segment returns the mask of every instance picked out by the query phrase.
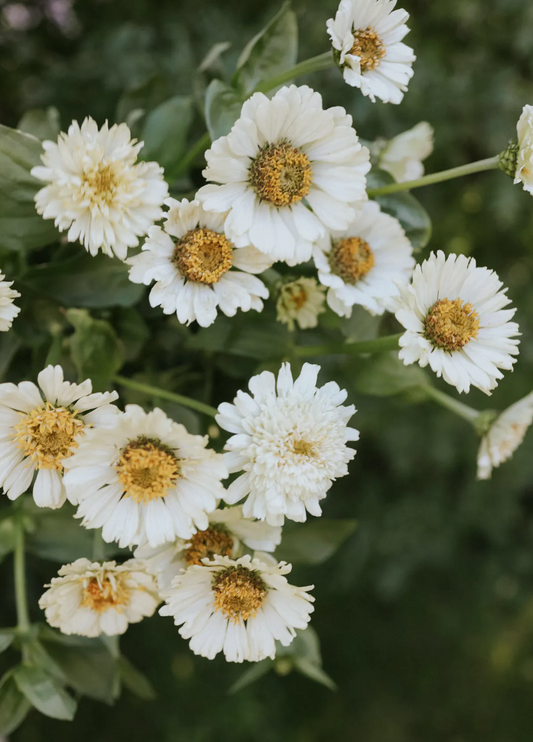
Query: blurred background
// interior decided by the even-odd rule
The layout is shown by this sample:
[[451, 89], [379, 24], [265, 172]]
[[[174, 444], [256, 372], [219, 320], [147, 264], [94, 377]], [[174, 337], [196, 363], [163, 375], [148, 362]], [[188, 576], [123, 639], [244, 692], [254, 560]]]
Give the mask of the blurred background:
[[[114, 708], [84, 699], [74, 723], [55, 722], [34, 712], [12, 738], [16, 742], [133, 742], [156, 741], [311, 742], [331, 739], [382, 742], [522, 742], [533, 738], [533, 475], [532, 436], [488, 484], [475, 482], [476, 436], [466, 423], [427, 403], [412, 406], [394, 397], [374, 397], [351, 393], [359, 410], [354, 424], [363, 431], [350, 477], [335, 484], [324, 506], [327, 518], [357, 518], [358, 529], [333, 558], [318, 568], [296, 570], [295, 584], [315, 583], [316, 609], [312, 624], [320, 636], [325, 669], [339, 687], [335, 693], [295, 673], [284, 676], [271, 673], [235, 695], [226, 693], [244, 668], [194, 657], [169, 620], [156, 617], [132, 628], [122, 642], [125, 653], [149, 676], [158, 699], [145, 704], [126, 693]], [[64, 129], [73, 118], [115, 119], [118, 100], [144, 87], [160, 98], [199, 91], [195, 71], [215, 42], [231, 43], [216, 74], [231, 73], [240, 49], [279, 8], [279, 1], [205, 0], [37, 0], [23, 3], [0, 0], [0, 122], [14, 127], [27, 109], [57, 106]], [[411, 13], [409, 43], [416, 51], [415, 75], [401, 107], [368, 102], [333, 69], [301, 81], [318, 88], [328, 105], [344, 105], [353, 116], [356, 129], [364, 139], [392, 136], [424, 119], [435, 127], [436, 147], [426, 169], [434, 171], [493, 155], [506, 147], [524, 103], [533, 103], [533, 4], [527, 0], [404, 0], [399, 4]], [[479, 408], [502, 409], [533, 389], [533, 200], [497, 171], [417, 191], [435, 225], [430, 248], [475, 256], [479, 263], [495, 269], [509, 289], [523, 334], [520, 358], [514, 373], [506, 376], [490, 400], [474, 390], [465, 401]], [[335, 0], [294, 1], [300, 29], [300, 60], [328, 50], [325, 21], [336, 12]], [[33, 604], [51, 570], [31, 561]], [[192, 142], [205, 131], [199, 115]]]

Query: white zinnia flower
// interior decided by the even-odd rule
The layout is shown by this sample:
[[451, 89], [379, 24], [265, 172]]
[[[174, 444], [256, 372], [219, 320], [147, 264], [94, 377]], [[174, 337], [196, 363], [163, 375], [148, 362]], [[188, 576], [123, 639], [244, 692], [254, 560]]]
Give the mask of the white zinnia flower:
[[312, 243], [325, 233], [325, 228], [342, 229], [348, 225], [366, 198], [366, 174], [370, 168], [368, 148], [362, 147], [352, 126], [352, 119], [341, 106], [324, 110], [320, 94], [305, 86], [293, 86], [281, 88], [271, 100], [261, 93], [257, 93], [244, 103], [240, 117], [229, 134], [215, 141], [205, 155], [208, 166], [204, 173], [206, 179], [215, 183], [202, 187], [196, 196], [207, 210], [228, 214], [225, 221], [225, 234], [239, 247], [253, 245], [274, 260], [283, 260], [292, 265], [306, 261], [311, 257]]
[[410, 30], [405, 24], [409, 17], [408, 13], [403, 9], [394, 10], [397, 0], [341, 0], [336, 17], [327, 21], [327, 27], [337, 61], [342, 70], [345, 81], [351, 86], [360, 88], [363, 95], [368, 96], [374, 102], [376, 97], [387, 103], [399, 104], [402, 100], [410, 79], [413, 74], [412, 65], [416, 58], [411, 48], [401, 42]]
[[9, 330], [15, 317], [19, 314], [20, 308], [13, 304], [13, 300], [21, 296], [19, 293], [10, 287], [14, 284], [11, 282], [4, 281], [5, 275], [0, 271], [0, 331], [5, 331]]
[[61, 567], [57, 577], [53, 578], [47, 590], [40, 598], [39, 605], [45, 612], [48, 623], [68, 635], [74, 634], [90, 637], [96, 637], [102, 634], [111, 636], [125, 633], [130, 623], [138, 623], [145, 617], [152, 616], [160, 600], [155, 579], [144, 570], [143, 564], [133, 558], [120, 565], [113, 561], [100, 563], [81, 558], [72, 563]]
[[160, 609], [160, 614], [173, 617], [182, 637], [190, 640], [190, 647], [195, 654], [212, 659], [223, 650], [227, 662], [251, 661], [257, 662], [269, 657], [274, 659], [276, 650], [275, 641], [287, 647], [296, 635], [295, 629], [305, 629], [310, 619], [314, 598], [307, 593], [314, 586], [298, 587], [290, 585], [285, 576], [293, 568], [284, 562], [277, 563], [265, 554], [261, 559], [244, 556], [237, 560], [226, 557], [216, 557], [211, 561], [205, 560], [203, 566], [194, 565], [175, 578], [166, 599], [167, 604]]
[[396, 310], [396, 318], [406, 329], [399, 342], [401, 348], [399, 356], [407, 366], [417, 361], [422, 368], [429, 364], [432, 370], [460, 392], [468, 392], [471, 385], [489, 394], [503, 376], [500, 369], [511, 370], [516, 360], [513, 356], [518, 354], [518, 325], [510, 321], [516, 310], [503, 308], [511, 304], [496, 274], [487, 268], [477, 267], [474, 259], [452, 254], [446, 257], [441, 250], [415, 268], [412, 283], [402, 287]]
[[217, 307], [228, 316], [234, 316], [238, 309], [262, 311], [263, 305], [262, 299], [268, 298], [269, 293], [263, 282], [252, 274], [262, 272], [271, 266], [272, 262], [256, 249], [249, 247], [235, 249], [224, 233], [224, 215], [205, 211], [199, 202], [184, 199], [180, 202], [170, 198], [165, 203], [171, 208], [166, 215], [165, 229], [155, 226], [150, 228], [148, 238], [142, 248], [143, 252], [127, 261], [131, 266], [129, 276], [133, 282], [148, 285], [155, 280], [155, 284], [150, 293], [150, 306], [161, 306], [167, 315], [176, 312], [179, 322], [188, 324], [195, 320], [203, 327], [211, 325], [217, 317]]
[[37, 211], [45, 219], [52, 219], [60, 232], [68, 230], [68, 242], [81, 241], [93, 257], [100, 250], [109, 255], [125, 260], [128, 248], [138, 245], [138, 237], [147, 233], [150, 226], [161, 218], [163, 201], [168, 194], [168, 187], [163, 176], [163, 169], [155, 162], [135, 162], [144, 142], [133, 141], [127, 124], [114, 125], [109, 129], [107, 121], [100, 130], [93, 118], [87, 117], [81, 126], [74, 120], [66, 134], [61, 132], [57, 143], [50, 141], [43, 142], [42, 166], [34, 167], [31, 172], [34, 177], [49, 184], [37, 193], [35, 198]]
[[208, 529], [208, 513], [214, 510], [225, 493], [220, 480], [228, 475], [222, 456], [206, 448], [208, 438], [189, 434], [183, 425], [174, 422], [159, 408], [147, 413], [138, 405], [128, 405], [109, 429], [88, 432], [82, 444], [66, 464], [68, 471], [64, 479], [69, 501], [79, 505], [77, 516], [83, 518], [82, 523], [86, 528], [103, 528], [102, 535], [105, 542], [118, 541], [120, 548], [146, 542], [153, 547], [178, 538], [189, 539], [197, 529]]
[[380, 152], [379, 161], [379, 167], [392, 175], [397, 182], [405, 182], [417, 179], [423, 176], [424, 172], [423, 161], [433, 153], [434, 139], [434, 129], [428, 122], [423, 121], [411, 129], [401, 133], [388, 141]]
[[282, 525], [285, 517], [302, 522], [306, 520], [307, 511], [313, 515], [322, 515], [319, 501], [325, 497], [334, 480], [349, 473], [347, 464], [355, 455], [355, 451], [347, 447], [346, 442], [359, 440], [359, 432], [346, 424], [355, 411], [354, 406], [341, 406], [348, 394], [333, 381], [320, 388], [315, 387], [320, 366], [304, 363], [299, 379], [293, 381], [289, 363], [281, 366], [277, 381], [272, 372], [266, 371], [252, 378], [248, 384], [253, 396], [239, 390], [233, 404], [221, 403], [217, 420], [220, 427], [234, 434], [227, 442], [225, 459], [230, 472], [244, 471], [228, 488], [224, 495], [225, 502], [233, 504], [248, 496], [243, 506], [243, 516], [264, 520], [273, 525]]
[[412, 246], [398, 220], [382, 211], [376, 202], [371, 201], [365, 204], [362, 214], [344, 231], [331, 233], [317, 243], [313, 252], [320, 282], [329, 288], [327, 298], [329, 306], [340, 316], [350, 317], [355, 304], [361, 305], [372, 314], [378, 315], [390, 310], [398, 293], [397, 282], [410, 280], [415, 265]]
[[499, 466], [510, 458], [522, 442], [529, 427], [533, 420], [533, 392], [509, 407], [497, 417], [483, 437], [480, 446], [477, 460], [478, 468], [477, 477], [482, 480], [491, 478], [492, 469]]
[[514, 184], [522, 183], [524, 190], [533, 195], [533, 105], [525, 105], [521, 116], [517, 124], [518, 146]]
[[317, 283], [316, 279], [312, 278], [301, 277], [293, 281], [288, 282], [281, 285], [276, 305], [278, 322], [288, 325], [289, 331], [294, 331], [296, 324], [302, 329], [309, 329], [318, 326], [318, 316], [325, 312], [325, 289]]
[[243, 547], [264, 552], [273, 552], [281, 541], [281, 528], [261, 521], [255, 521], [244, 518], [241, 506], [219, 509], [209, 514], [209, 524], [206, 530], [198, 531], [187, 541], [179, 538], [173, 543], [154, 548], [145, 545], [136, 549], [135, 556], [144, 563], [146, 569], [157, 577], [160, 589], [165, 590], [169, 587], [173, 578], [179, 574], [182, 569], [194, 564], [201, 565], [204, 558], [211, 559], [218, 556], [240, 557]]
[[38, 383], [42, 391], [32, 382], [24, 381], [17, 385], [10, 383], [0, 384], [0, 485], [9, 499], [14, 500], [31, 487], [35, 471], [37, 475], [33, 487], [33, 498], [39, 507], [59, 508], [64, 504], [66, 497], [63, 474], [65, 463], [90, 430], [99, 436], [103, 426], [111, 425], [119, 410], [112, 404], [118, 397], [117, 392], [92, 394], [92, 384], [89, 379], [80, 384], [74, 384], [64, 381], [63, 368], [50, 365], [38, 374]]

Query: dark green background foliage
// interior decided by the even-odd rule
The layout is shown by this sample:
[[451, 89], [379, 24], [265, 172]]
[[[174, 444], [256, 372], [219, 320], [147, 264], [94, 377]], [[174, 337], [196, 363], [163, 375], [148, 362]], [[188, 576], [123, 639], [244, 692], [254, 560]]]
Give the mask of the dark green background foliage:
[[[401, 390], [410, 384], [388, 360], [376, 369], [363, 360], [324, 360], [323, 380], [330, 376], [347, 387], [359, 410], [354, 423], [363, 432], [350, 477], [335, 483], [325, 504], [325, 518], [356, 518], [360, 526], [335, 556], [322, 565], [295, 569], [296, 584], [316, 583], [316, 611], [312, 624], [320, 636], [325, 669], [340, 687], [335, 693], [294, 672], [283, 677], [271, 672], [235, 695], [226, 693], [244, 668], [194, 657], [169, 620], [156, 617], [130, 629], [121, 644], [127, 656], [149, 676], [158, 698], [142, 703], [126, 692], [115, 708], [84, 699], [74, 723], [52, 721], [33, 712], [13, 738], [17, 742], [231, 740], [238, 742], [345, 740], [383, 742], [524, 742], [533, 736], [533, 506], [531, 437], [489, 483], [475, 483], [476, 436], [466, 423], [409, 395], [376, 396], [376, 373], [388, 374], [387, 391]], [[26, 30], [15, 30], [6, 22], [13, 12], [4, 0], [0, 36], [0, 122], [15, 127], [26, 110], [56, 106], [63, 126], [90, 113], [100, 122], [128, 118], [145, 137], [150, 132], [151, 156], [162, 157], [178, 179], [177, 193], [188, 193], [202, 183], [200, 161], [189, 176], [178, 173], [182, 151], [205, 132], [200, 104], [212, 76], [230, 78], [241, 48], [278, 9], [278, 2], [142, 0], [78, 1], [58, 26], [46, 1], [24, 2]], [[141, 288], [127, 283], [117, 261], [88, 258], [79, 247], [64, 244], [23, 253], [4, 251], [0, 258], [9, 276], [21, 275], [23, 313], [0, 341], [0, 375], [9, 380], [33, 379], [46, 361], [61, 362], [72, 378], [91, 374], [101, 389], [120, 367], [121, 373], [216, 404], [232, 395], [259, 366], [278, 364], [288, 335], [274, 322], [273, 305], [260, 315], [219, 318], [211, 331], [195, 332], [151, 309]], [[331, 70], [305, 80], [321, 91], [328, 105], [345, 105], [364, 139], [394, 135], [425, 118], [436, 127], [436, 149], [427, 166], [433, 171], [492, 155], [506, 147], [524, 102], [533, 103], [533, 5], [527, 0], [404, 0], [412, 16], [409, 40], [418, 57], [409, 91], [400, 107], [369, 103]], [[466, 400], [476, 407], [503, 408], [533, 388], [533, 200], [496, 171], [417, 192], [434, 221], [432, 248], [469, 254], [498, 272], [509, 289], [523, 334], [519, 362], [489, 400], [476, 390]], [[297, 1], [300, 60], [328, 49], [325, 21], [336, 9], [334, 0]], [[58, 566], [52, 531], [47, 542], [51, 561], [29, 557], [32, 616], [38, 621], [37, 597]], [[14, 624], [10, 556], [2, 566], [1, 626]], [[204, 430], [205, 420], [169, 403], [164, 409], [194, 432]], [[228, 41], [231, 47], [201, 75], [196, 70], [214, 43]], [[344, 334], [360, 339], [374, 329], [358, 315], [342, 327]], [[168, 100], [177, 124], [170, 131], [152, 110]], [[339, 334], [339, 322], [328, 315], [320, 337], [308, 332], [305, 343]], [[121, 399], [151, 405], [154, 400], [130, 393]], [[95, 358], [105, 358], [108, 365], [95, 368]], [[54, 129], [54, 114], [42, 126]]]

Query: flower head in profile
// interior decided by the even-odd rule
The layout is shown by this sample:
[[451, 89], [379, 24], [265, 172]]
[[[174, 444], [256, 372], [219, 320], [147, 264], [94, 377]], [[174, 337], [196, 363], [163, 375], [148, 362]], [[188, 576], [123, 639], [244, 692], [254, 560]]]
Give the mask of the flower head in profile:
[[190, 648], [195, 654], [212, 659], [222, 651], [229, 662], [260, 661], [268, 657], [274, 659], [276, 651], [275, 641], [287, 647], [296, 636], [296, 629], [305, 629], [309, 622], [314, 600], [308, 593], [312, 586], [299, 588], [291, 585], [286, 578], [292, 567], [284, 562], [277, 563], [265, 554], [260, 558], [242, 557], [236, 560], [227, 557], [215, 557], [212, 561], [204, 560], [204, 564], [192, 566], [175, 578], [165, 599], [167, 604], [160, 609], [160, 614], [173, 617], [182, 637], [190, 640]]
[[91, 255], [95, 256], [99, 250], [110, 256], [115, 255], [124, 261], [128, 248], [138, 245], [139, 237], [147, 233], [150, 226], [161, 218], [163, 202], [169, 191], [163, 176], [163, 169], [155, 162], [137, 162], [137, 156], [144, 143], [132, 139], [127, 124], [108, 126], [107, 121], [100, 130], [93, 118], [87, 117], [81, 126], [74, 120], [66, 133], [61, 133], [57, 142], [43, 141], [42, 165], [32, 168], [32, 176], [47, 183], [35, 196], [37, 212], [45, 219], [52, 219], [60, 232], [68, 230], [68, 242], [80, 241]]
[[525, 105], [522, 113], [517, 125], [517, 131], [518, 141], [517, 145], [511, 145], [510, 149], [513, 162], [514, 178], [514, 184], [522, 183], [524, 190], [533, 195], [533, 105]]
[[352, 119], [341, 106], [324, 110], [320, 94], [305, 86], [293, 86], [281, 88], [271, 99], [258, 92], [244, 103], [240, 116], [229, 134], [216, 140], [206, 153], [207, 167], [203, 174], [210, 183], [199, 190], [197, 197], [207, 210], [225, 215], [224, 232], [237, 247], [253, 245], [272, 259], [286, 261], [290, 266], [307, 261], [311, 255], [313, 242], [330, 229], [343, 229], [349, 224], [366, 198], [366, 174], [370, 168], [368, 148], [362, 147], [352, 126]]
[[90, 637], [96, 637], [102, 634], [110, 636], [124, 634], [130, 623], [138, 623], [144, 618], [153, 615], [160, 601], [156, 583], [153, 577], [145, 571], [142, 564], [135, 559], [131, 559], [120, 565], [113, 561], [103, 563], [93, 562], [85, 558], [81, 558], [70, 564], [62, 567], [39, 600], [39, 607], [45, 611], [46, 620], [53, 627], [68, 635], [73, 634]]
[[66, 500], [64, 481], [64, 466], [90, 430], [98, 434], [105, 427], [111, 424], [119, 410], [112, 404], [118, 397], [117, 392], [103, 393], [92, 393], [92, 384], [89, 379], [80, 384], [74, 384], [64, 381], [63, 368], [50, 365], [38, 374], [39, 389], [33, 382], [24, 381], [17, 385], [10, 383], [0, 384], [0, 485], [9, 499], [14, 500], [30, 488], [36, 474], [33, 486], [33, 498], [39, 507], [59, 508]]
[[434, 139], [434, 129], [428, 122], [422, 121], [410, 130], [403, 132], [389, 140], [382, 148], [379, 155], [379, 167], [392, 175], [397, 182], [405, 182], [417, 179], [423, 176], [424, 172], [423, 161], [433, 153]]
[[503, 375], [501, 370], [511, 370], [518, 354], [518, 325], [511, 321], [516, 309], [505, 309], [511, 303], [496, 274], [487, 268], [477, 267], [474, 259], [452, 254], [446, 257], [441, 250], [416, 267], [411, 284], [402, 286], [396, 310], [396, 317], [406, 330], [399, 342], [401, 348], [399, 356], [407, 366], [417, 361], [422, 368], [429, 365], [436, 374], [461, 392], [468, 392], [472, 385], [489, 395]]
[[333, 232], [317, 242], [314, 251], [314, 258], [320, 282], [328, 288], [327, 300], [330, 307], [340, 316], [351, 317], [353, 305], [361, 305], [372, 314], [379, 315], [391, 309], [398, 294], [397, 282], [410, 280], [415, 264], [412, 246], [398, 220], [382, 212], [376, 202], [370, 201], [365, 204], [361, 215], [342, 232]]
[[189, 434], [183, 425], [174, 422], [159, 408], [147, 413], [138, 405], [128, 405], [108, 429], [95, 432], [89, 430], [83, 442], [66, 464], [69, 469], [64, 479], [69, 500], [79, 506], [77, 514], [86, 528], [103, 528], [102, 535], [106, 542], [117, 541], [122, 548], [145, 542], [153, 548], [179, 538], [188, 539], [197, 531], [208, 529], [208, 513], [213, 511], [225, 493], [220, 480], [228, 475], [222, 456], [206, 448], [208, 438]]
[[355, 451], [347, 446], [347, 442], [359, 440], [358, 431], [346, 425], [356, 410], [353, 406], [341, 406], [348, 394], [332, 381], [319, 388], [315, 387], [320, 366], [305, 363], [299, 376], [294, 382], [289, 364], [284, 363], [278, 375], [277, 382], [273, 373], [266, 371], [252, 378], [249, 383], [250, 394], [239, 390], [233, 404], [224, 403], [219, 406], [219, 414], [216, 419], [220, 427], [234, 434], [227, 442], [225, 459], [230, 472], [244, 472], [233, 481], [224, 494], [225, 501], [231, 505], [246, 497], [243, 507], [244, 517], [262, 519], [273, 525], [282, 525], [285, 518], [302, 522], [306, 520], [307, 512], [317, 516], [321, 515], [320, 500], [325, 497], [334, 480], [348, 473], [348, 463], [355, 455]]
[[529, 427], [533, 420], [533, 392], [512, 405], [497, 417], [483, 437], [480, 446], [477, 459], [478, 470], [477, 478], [481, 480], [490, 479], [493, 469], [510, 459], [522, 442]]
[[402, 100], [410, 79], [413, 74], [412, 65], [416, 58], [411, 48], [401, 42], [409, 31], [406, 23], [410, 15], [403, 9], [394, 10], [397, 0], [341, 0], [336, 17], [327, 21], [327, 28], [338, 64], [342, 71], [346, 83], [361, 90], [362, 94], [369, 97], [374, 102], [377, 97], [386, 103], [399, 104]]
[[302, 329], [310, 329], [318, 326], [318, 318], [325, 310], [325, 289], [313, 278], [302, 277], [295, 280], [286, 282], [281, 284], [276, 304], [277, 314], [277, 321], [287, 325], [290, 331], [294, 331], [296, 324]]
[[272, 262], [262, 253], [250, 246], [236, 249], [224, 233], [224, 216], [213, 212], [206, 212], [198, 201], [167, 199], [165, 203], [170, 207], [164, 230], [157, 226], [152, 226], [141, 253], [127, 260], [130, 267], [130, 280], [148, 285], [155, 280], [155, 284], [150, 293], [151, 306], [161, 306], [166, 314], [176, 313], [179, 321], [188, 324], [195, 320], [204, 328], [215, 322], [218, 309], [228, 316], [234, 316], [237, 311], [262, 310], [263, 304], [262, 299], [268, 298], [269, 293], [263, 282], [253, 274], [262, 272], [271, 266]]
[[19, 293], [11, 288], [13, 283], [4, 280], [4, 275], [0, 270], [0, 332], [9, 330], [13, 321], [20, 312], [20, 308], [14, 304], [14, 299], [20, 297]]

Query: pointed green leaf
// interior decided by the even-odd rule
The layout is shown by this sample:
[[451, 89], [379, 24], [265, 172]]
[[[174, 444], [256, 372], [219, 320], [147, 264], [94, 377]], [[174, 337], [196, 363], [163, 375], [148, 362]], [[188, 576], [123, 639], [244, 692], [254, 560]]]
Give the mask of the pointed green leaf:
[[236, 120], [239, 118], [244, 100], [240, 93], [225, 83], [217, 79], [213, 79], [206, 90], [205, 103], [205, 114], [207, 127], [212, 141], [214, 141], [220, 137], [228, 134]]
[[323, 685], [331, 690], [337, 690], [337, 686], [327, 673], [318, 665], [305, 658], [299, 657], [294, 658], [294, 666], [300, 673], [312, 680]]
[[164, 167], [167, 179], [173, 179], [173, 169], [179, 168], [181, 158], [186, 146], [187, 136], [193, 117], [193, 106], [191, 97], [176, 96], [159, 105], [146, 116], [142, 134], [142, 138], [145, 144], [141, 154], [142, 159], [148, 161], [154, 160]]
[[26, 717], [31, 707], [30, 703], [19, 689], [10, 670], [2, 679], [0, 683], [0, 735], [5, 736], [9, 735], [19, 727]]
[[118, 666], [121, 680], [125, 686], [135, 695], [141, 699], [147, 701], [152, 700], [157, 696], [150, 682], [143, 673], [136, 669], [128, 659], [122, 654], [118, 661]]
[[351, 519], [339, 520], [328, 520], [322, 519], [308, 522], [297, 526], [285, 528], [281, 544], [276, 550], [276, 557], [289, 563], [313, 565], [322, 563], [331, 557], [341, 545], [355, 530], [357, 526], [357, 521]]
[[415, 387], [425, 386], [430, 383], [427, 374], [417, 365], [405, 366], [398, 357], [398, 353], [379, 353], [370, 358], [361, 361], [355, 374], [354, 385], [355, 389], [364, 394], [380, 396], [386, 396], [399, 394]]
[[0, 654], [6, 650], [10, 647], [14, 640], [15, 636], [15, 631], [7, 629], [0, 629]]
[[15, 671], [13, 676], [19, 689], [36, 709], [45, 715], [55, 719], [72, 720], [76, 712], [77, 702], [65, 690], [59, 682], [42, 669], [31, 665], [21, 665]]
[[42, 141], [47, 140], [56, 141], [60, 132], [60, 118], [58, 109], [52, 106], [45, 109], [33, 109], [26, 111], [17, 126], [18, 130], [29, 134]]
[[124, 348], [110, 323], [104, 320], [95, 319], [90, 316], [87, 310], [81, 309], [69, 309], [67, 313], [67, 317], [74, 327], [76, 332], [69, 338], [69, 345], [72, 359], [77, 369], [80, 381], [88, 378], [92, 380], [95, 391], [104, 390], [108, 387], [113, 377], [120, 369], [124, 362]]
[[115, 661], [109, 651], [99, 639], [87, 639], [86, 642], [68, 645], [55, 641], [46, 641], [46, 650], [62, 672], [67, 684], [77, 692], [105, 702], [111, 703], [115, 670]]
[[274, 661], [270, 659], [266, 659], [259, 662], [255, 663], [242, 673], [238, 679], [232, 684], [228, 691], [228, 694], [234, 694], [256, 681], [268, 673], [274, 667]]

